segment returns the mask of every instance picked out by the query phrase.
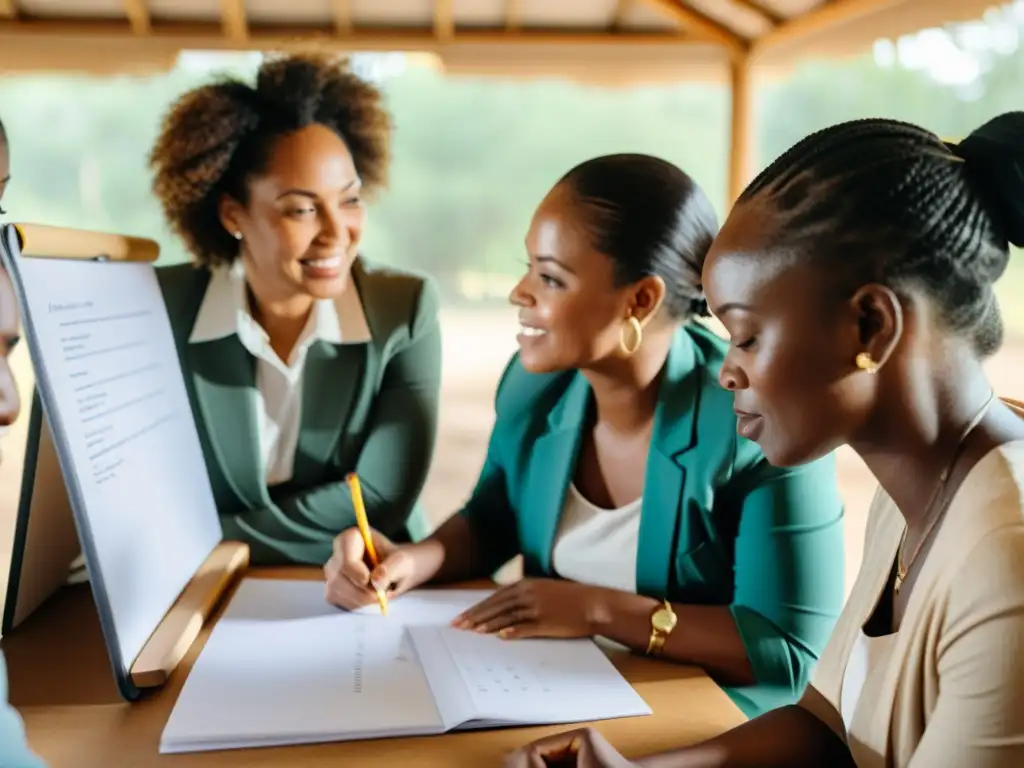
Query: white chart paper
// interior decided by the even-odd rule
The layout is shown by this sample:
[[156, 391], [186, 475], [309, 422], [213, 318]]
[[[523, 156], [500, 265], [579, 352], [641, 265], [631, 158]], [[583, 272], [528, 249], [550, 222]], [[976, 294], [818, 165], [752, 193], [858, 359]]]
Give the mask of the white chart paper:
[[18, 257], [13, 270], [26, 307], [25, 320], [46, 413], [53, 428], [63, 473], [78, 501], [79, 523], [86, 529], [83, 546], [95, 553], [90, 566], [93, 584], [104, 592], [96, 600], [112, 622], [117, 652], [125, 672], [191, 577], [221, 539], [221, 529], [171, 330], [153, 264]]

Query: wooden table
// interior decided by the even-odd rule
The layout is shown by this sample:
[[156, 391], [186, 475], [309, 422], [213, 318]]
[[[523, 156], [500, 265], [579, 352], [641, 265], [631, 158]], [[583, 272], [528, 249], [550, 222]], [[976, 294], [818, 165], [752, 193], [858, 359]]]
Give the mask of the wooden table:
[[[166, 687], [131, 705], [118, 698], [88, 585], [65, 587], [2, 643], [8, 666], [11, 701], [23, 715], [31, 747], [53, 768], [219, 767], [302, 766], [310, 768], [347, 765], [441, 767], [450, 768], [500, 766], [504, 755], [530, 740], [575, 726], [491, 730], [427, 737], [170, 755], [158, 754], [159, 737], [184, 681], [210, 630], [206, 628]], [[627, 756], [638, 756], [699, 741], [741, 723], [744, 718], [736, 706], [701, 670], [610, 650], [613, 661], [655, 712], [651, 716], [600, 722], [596, 727]], [[322, 579], [319, 569], [255, 569], [249, 576]]]

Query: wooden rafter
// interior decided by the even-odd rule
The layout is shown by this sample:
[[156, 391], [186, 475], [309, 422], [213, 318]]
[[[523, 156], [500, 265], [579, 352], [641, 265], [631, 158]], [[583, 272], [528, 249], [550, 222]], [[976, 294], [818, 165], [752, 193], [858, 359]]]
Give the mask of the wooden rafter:
[[718, 43], [728, 48], [734, 53], [744, 51], [747, 47], [747, 42], [725, 25], [683, 4], [681, 0], [641, 0], [650, 6], [683, 24], [690, 33], [696, 32], [701, 37]]
[[353, 23], [350, 4], [349, 0], [333, 0], [332, 4], [333, 10], [334, 23], [337, 34], [344, 36], [351, 35], [353, 31]]
[[133, 33], [137, 35], [148, 35], [151, 30], [151, 20], [149, 11], [146, 0], [124, 0], [123, 2], [125, 13], [128, 19]]
[[777, 12], [770, 8], [761, 0], [729, 0], [732, 4], [757, 14], [762, 17], [774, 26], [783, 23], [785, 18]]
[[[257, 25], [248, 27], [248, 38], [239, 39], [226, 36], [221, 22], [176, 22], [154, 21], [146, 43], [154, 49], [215, 50], [293, 49], [317, 43], [329, 48], [335, 41], [343, 50], [434, 52], [442, 45], [431, 29], [357, 26], [350, 38], [339, 40], [332, 26], [294, 25]], [[546, 29], [525, 29], [510, 33], [502, 29], [462, 29], [454, 40], [459, 44], [513, 47], [524, 45], [606, 47], [653, 44], [680, 44], [679, 34], [673, 30], [643, 31], [626, 30], [613, 36], [603, 29], [588, 31], [566, 31]], [[79, 44], [100, 45], [133, 41], [135, 37], [123, 22], [103, 20], [61, 19], [29, 19], [8, 21], [0, 19], [0, 54], [8, 40], [48, 42], [73, 41]], [[690, 37], [701, 41], [700, 34]]]
[[434, 7], [433, 28], [435, 37], [440, 41], [446, 42], [451, 40], [454, 36], [455, 32], [455, 28], [453, 4], [453, 0], [434, 0]]
[[831, 0], [802, 15], [783, 22], [753, 42], [752, 51], [757, 54], [766, 49], [812, 35], [836, 25], [840, 25], [898, 4], [905, 0]]
[[627, 12], [631, 9], [635, 0], [617, 0], [616, 6], [610, 24], [610, 28], [617, 31], [622, 29], [624, 25]]
[[17, 18], [18, 14], [18, 9], [15, 0], [0, 0], [0, 17], [12, 19]]
[[520, 29], [522, 20], [521, 16], [522, 10], [522, 4], [521, 0], [506, 0], [505, 5], [505, 28], [510, 31], [514, 31]]
[[243, 41], [249, 38], [248, 20], [244, 0], [221, 0], [221, 26], [225, 37], [234, 41]]

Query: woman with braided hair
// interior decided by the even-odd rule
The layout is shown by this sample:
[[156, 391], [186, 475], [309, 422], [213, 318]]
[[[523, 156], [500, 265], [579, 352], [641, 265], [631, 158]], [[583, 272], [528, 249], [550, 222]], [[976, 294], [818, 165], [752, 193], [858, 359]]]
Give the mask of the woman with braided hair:
[[995, 397], [981, 363], [1000, 346], [1002, 329], [992, 287], [1008, 265], [1009, 245], [1024, 246], [1024, 112], [997, 116], [955, 146], [916, 126], [880, 118], [844, 123], [810, 135], [774, 162], [745, 190], [711, 248], [702, 273], [710, 306], [733, 338], [719, 378], [735, 396], [739, 432], [757, 442], [773, 465], [795, 467], [848, 443], [865, 461], [881, 485], [869, 514], [863, 561], [855, 585], [803, 698], [700, 745], [630, 763], [593, 731], [572, 732], [530, 745], [511, 759], [510, 766], [544, 766], [544, 755], [569, 751], [569, 765], [695, 768], [798, 766], [855, 766], [859, 768], [1015, 768], [1024, 764], [1024, 407]]
[[365, 220], [364, 198], [383, 188], [388, 174], [390, 122], [380, 92], [333, 58], [303, 55], [268, 59], [260, 67], [254, 86], [232, 78], [185, 93], [168, 113], [151, 155], [155, 191], [172, 229], [184, 240], [196, 264], [160, 269], [160, 281], [177, 342], [225, 538], [249, 543], [252, 562], [322, 564], [331, 556], [333, 538], [356, 519], [344, 478], [352, 470], [360, 476], [369, 520], [389, 535], [408, 539], [433, 452], [436, 431], [441, 357], [437, 290], [428, 278], [371, 263], [359, 251]]

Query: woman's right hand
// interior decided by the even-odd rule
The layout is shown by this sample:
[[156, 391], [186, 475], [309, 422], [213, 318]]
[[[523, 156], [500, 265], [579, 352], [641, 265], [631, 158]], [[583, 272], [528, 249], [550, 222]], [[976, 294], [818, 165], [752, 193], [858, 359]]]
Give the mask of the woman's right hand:
[[357, 527], [352, 527], [339, 534], [333, 542], [333, 555], [324, 567], [327, 601], [348, 611], [377, 602], [375, 589], [382, 589], [389, 599], [409, 590], [413, 585], [416, 561], [414, 545], [396, 545], [376, 530], [371, 531], [373, 545], [380, 562], [371, 572], [364, 541]]

